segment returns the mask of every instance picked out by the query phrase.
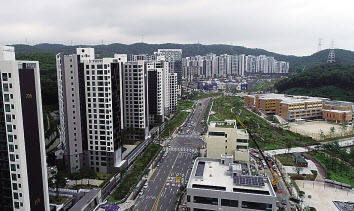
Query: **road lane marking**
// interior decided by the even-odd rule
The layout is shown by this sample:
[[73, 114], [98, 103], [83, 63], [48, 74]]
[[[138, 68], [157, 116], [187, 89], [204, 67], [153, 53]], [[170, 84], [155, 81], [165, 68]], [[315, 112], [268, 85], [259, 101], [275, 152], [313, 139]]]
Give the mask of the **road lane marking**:
[[161, 194], [164, 189], [169, 177], [170, 177], [171, 174], [176, 162], [178, 158], [179, 153], [178, 153], [175, 160], [169, 173], [167, 178], [166, 179], [161, 190], [160, 191], [160, 192], [157, 198], [154, 203], [153, 207], [152, 207], [151, 211], [155, 210], [157, 211], [159, 201]]

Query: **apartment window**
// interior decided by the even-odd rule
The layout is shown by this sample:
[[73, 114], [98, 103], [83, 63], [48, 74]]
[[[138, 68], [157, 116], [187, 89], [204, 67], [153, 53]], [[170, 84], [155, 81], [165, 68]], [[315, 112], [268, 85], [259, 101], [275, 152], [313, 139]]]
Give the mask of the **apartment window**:
[[13, 142], [13, 136], [12, 135], [8, 135], [8, 142]]
[[9, 94], [4, 94], [4, 98], [5, 102], [9, 102], [10, 98], [9, 99]]
[[260, 203], [256, 202], [242, 201], [242, 208], [250, 209], [265, 210], [272, 210], [272, 204]]
[[223, 206], [234, 207], [238, 207], [238, 201], [236, 200], [222, 199], [221, 200], [221, 205]]
[[15, 164], [11, 164], [11, 171], [16, 171], [16, 165]]
[[18, 190], [18, 188], [17, 183], [13, 183], [13, 190]]
[[12, 154], [10, 154], [10, 161], [15, 161], [15, 156]]
[[10, 144], [9, 146], [9, 150], [10, 152], [14, 152], [14, 146]]
[[17, 178], [16, 174], [12, 174], [11, 176], [13, 181], [16, 181], [17, 179]]
[[14, 192], [14, 199], [19, 199], [18, 193]]
[[10, 112], [11, 110], [10, 109], [10, 105], [9, 104], [5, 104], [5, 110], [6, 112]]
[[238, 144], [237, 149], [248, 149], [248, 146], [243, 146], [239, 145]]

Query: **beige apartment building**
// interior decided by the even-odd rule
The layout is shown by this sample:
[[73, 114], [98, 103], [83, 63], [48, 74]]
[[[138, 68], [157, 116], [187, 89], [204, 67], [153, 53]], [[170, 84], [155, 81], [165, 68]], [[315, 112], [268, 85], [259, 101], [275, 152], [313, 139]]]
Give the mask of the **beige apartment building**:
[[207, 158], [220, 158], [221, 154], [233, 155], [234, 161], [239, 161], [248, 162], [249, 160], [248, 144], [249, 136], [246, 130], [242, 129], [237, 129], [236, 120], [227, 120], [223, 121], [212, 121], [209, 126], [208, 131], [206, 135], [207, 153]]

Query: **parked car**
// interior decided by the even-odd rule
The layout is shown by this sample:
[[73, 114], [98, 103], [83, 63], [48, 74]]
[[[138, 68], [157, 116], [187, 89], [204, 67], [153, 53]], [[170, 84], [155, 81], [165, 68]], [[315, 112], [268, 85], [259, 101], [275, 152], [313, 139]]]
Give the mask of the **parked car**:
[[286, 205], [287, 203], [285, 198], [283, 198], [281, 202], [282, 205]]
[[140, 196], [144, 194], [144, 191], [142, 189], [139, 193]]
[[148, 187], [148, 183], [145, 183], [143, 187], [145, 189], [149, 188]]

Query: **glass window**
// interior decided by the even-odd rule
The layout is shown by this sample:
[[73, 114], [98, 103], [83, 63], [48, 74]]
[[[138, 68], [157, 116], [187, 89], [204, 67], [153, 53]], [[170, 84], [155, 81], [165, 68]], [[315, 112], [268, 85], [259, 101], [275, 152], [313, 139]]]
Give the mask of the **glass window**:
[[234, 207], [238, 207], [238, 201], [236, 200], [222, 199], [221, 200], [221, 205], [224, 206]]
[[12, 154], [10, 154], [10, 161], [15, 161], [15, 156]]
[[5, 104], [5, 110], [6, 112], [10, 112], [10, 105], [9, 104]]
[[17, 180], [17, 178], [16, 174], [12, 174], [12, 180], [15, 181]]
[[3, 84], [3, 87], [4, 91], [8, 91], [8, 84]]
[[7, 125], [7, 132], [12, 132], [12, 125]]
[[7, 81], [8, 80], [7, 75], [7, 73], [2, 73], [2, 77], [3, 81]]
[[13, 190], [18, 190], [18, 188], [17, 183], [13, 183]]
[[9, 146], [9, 150], [10, 152], [14, 152], [14, 148], [13, 145], [10, 144]]
[[6, 120], [7, 122], [11, 122], [11, 115], [6, 115]]
[[237, 148], [238, 149], [248, 149], [248, 146], [242, 146], [238, 145]]
[[203, 197], [198, 196], [194, 196], [194, 203], [209, 204], [214, 205], [218, 205], [218, 200], [217, 198]]
[[9, 99], [9, 94], [4, 94], [4, 98], [5, 102], [9, 102], [10, 98]]
[[14, 192], [14, 199], [19, 199], [18, 194], [19, 193]]
[[11, 164], [11, 171], [16, 171], [16, 165], [15, 164]]
[[260, 203], [256, 202], [242, 201], [242, 208], [250, 209], [263, 210], [272, 210], [272, 204]]

